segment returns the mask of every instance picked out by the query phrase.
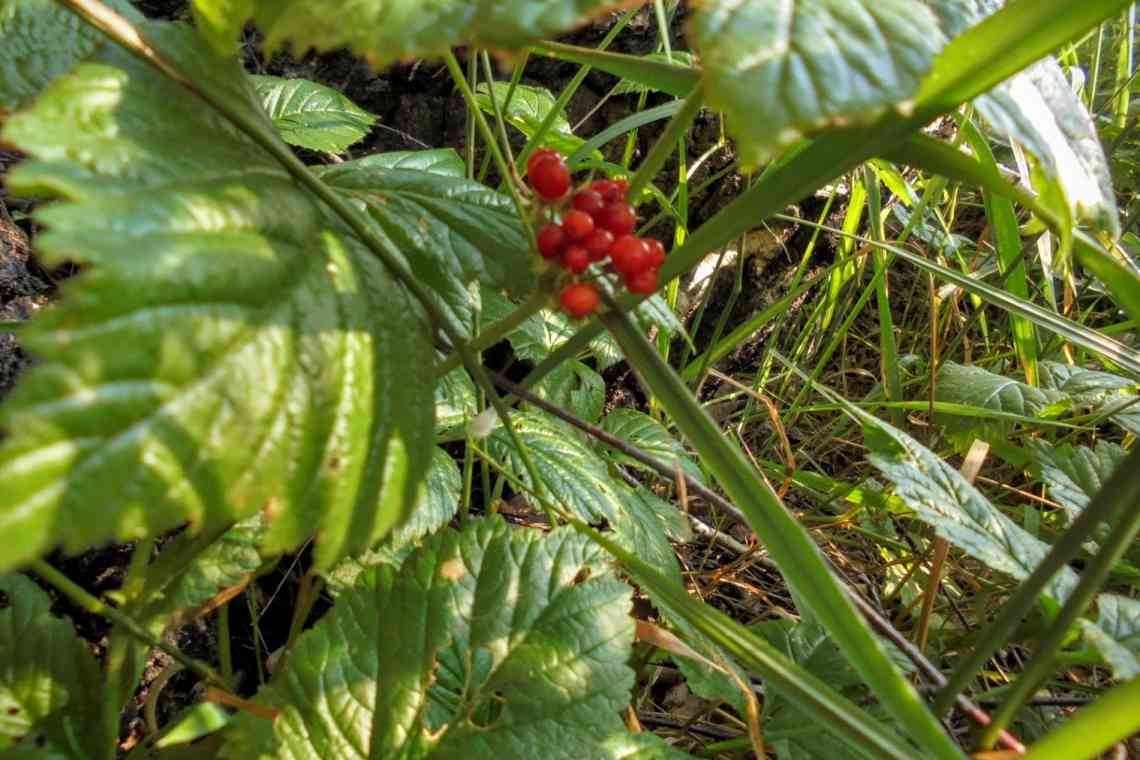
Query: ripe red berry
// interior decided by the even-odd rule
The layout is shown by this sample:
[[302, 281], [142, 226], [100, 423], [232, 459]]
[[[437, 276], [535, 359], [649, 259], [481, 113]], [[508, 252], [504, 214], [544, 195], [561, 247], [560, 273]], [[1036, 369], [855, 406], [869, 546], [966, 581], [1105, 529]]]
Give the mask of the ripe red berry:
[[627, 235], [617, 239], [610, 250], [610, 255], [614, 268], [626, 278], [649, 267], [650, 254], [648, 247], [643, 240], [631, 235]]
[[538, 163], [551, 158], [560, 158], [560, 154], [555, 150], [547, 148], [540, 148], [533, 153], [527, 160], [527, 175], [531, 174]]
[[595, 223], [593, 217], [582, 211], [575, 209], [566, 213], [563, 218], [562, 228], [567, 238], [572, 241], [582, 241], [593, 233], [595, 228]]
[[596, 180], [591, 184], [590, 189], [599, 194], [602, 198], [604, 202], [609, 203], [615, 202], [621, 199], [622, 193], [617, 183], [610, 180]]
[[573, 204], [574, 208], [592, 216], [598, 213], [605, 205], [605, 201], [599, 193], [591, 189], [586, 189], [578, 192], [573, 199]]
[[585, 248], [579, 245], [571, 245], [562, 252], [560, 260], [562, 266], [569, 271], [576, 274], [583, 272], [588, 266], [590, 262], [589, 254]]
[[595, 223], [600, 227], [608, 230], [618, 237], [631, 234], [637, 225], [636, 213], [632, 206], [621, 202], [608, 205], [595, 216]]
[[630, 275], [626, 279], [626, 283], [628, 290], [632, 293], [642, 295], [649, 295], [653, 293], [657, 290], [658, 280], [658, 272], [657, 268], [647, 268]]
[[589, 254], [591, 261], [600, 261], [605, 259], [609, 254], [610, 249], [613, 244], [615, 239], [612, 233], [607, 230], [601, 229], [596, 229], [593, 233], [583, 241], [582, 245], [585, 247]]
[[559, 257], [565, 242], [565, 236], [564, 232], [560, 226], [553, 224], [546, 224], [539, 229], [537, 236], [537, 243], [539, 251], [543, 258], [552, 259]]
[[614, 200], [625, 199], [629, 189], [629, 182], [624, 179], [619, 179], [614, 181], [615, 189], [618, 197]]
[[600, 300], [597, 292], [593, 285], [588, 283], [578, 283], [567, 286], [560, 295], [560, 303], [562, 308], [566, 313], [575, 318], [583, 318], [593, 313], [597, 308]]
[[648, 247], [650, 255], [650, 266], [655, 269], [659, 269], [664, 264], [666, 257], [666, 252], [662, 243], [658, 240], [654, 238], [647, 238], [645, 241]]
[[532, 185], [539, 196], [548, 201], [554, 201], [559, 199], [567, 193], [571, 184], [569, 169], [561, 156], [556, 155], [543, 158], [529, 166], [528, 176]]

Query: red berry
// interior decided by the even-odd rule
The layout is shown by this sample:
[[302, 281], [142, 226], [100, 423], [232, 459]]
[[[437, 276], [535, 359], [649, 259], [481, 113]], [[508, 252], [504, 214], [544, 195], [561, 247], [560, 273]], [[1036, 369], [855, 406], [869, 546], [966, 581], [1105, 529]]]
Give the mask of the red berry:
[[631, 235], [627, 235], [617, 239], [609, 251], [614, 268], [626, 278], [649, 267], [650, 252], [648, 247], [643, 240]]
[[636, 213], [632, 206], [621, 202], [608, 205], [595, 217], [595, 223], [600, 227], [608, 230], [618, 237], [632, 233], [637, 225]]
[[624, 179], [619, 179], [614, 181], [614, 183], [617, 195], [617, 199], [624, 199], [628, 193], [629, 187], [629, 182]]
[[591, 189], [587, 189], [578, 192], [573, 199], [573, 204], [574, 208], [592, 216], [596, 215], [605, 205], [605, 201], [599, 193]]
[[613, 244], [615, 239], [612, 233], [607, 230], [601, 229], [596, 229], [591, 235], [584, 240], [582, 244], [588, 252], [591, 261], [600, 261], [605, 259], [609, 254], [610, 249]]
[[565, 235], [563, 230], [560, 226], [553, 224], [546, 224], [539, 229], [537, 236], [537, 243], [539, 251], [543, 258], [548, 259], [553, 259], [559, 257], [565, 242]]
[[566, 213], [563, 218], [562, 227], [568, 239], [572, 241], [581, 241], [591, 235], [595, 228], [595, 223], [593, 217], [582, 211], [575, 209]]
[[657, 290], [658, 282], [658, 268], [646, 268], [631, 275], [626, 278], [626, 283], [628, 290], [632, 293], [642, 295], [649, 295], [653, 293]]
[[527, 160], [527, 175], [531, 174], [538, 163], [551, 158], [561, 158], [557, 151], [547, 148], [542, 148], [535, 151]]
[[562, 266], [569, 271], [576, 274], [583, 272], [588, 266], [590, 262], [589, 254], [585, 248], [579, 245], [571, 245], [562, 252], [560, 261]]
[[546, 157], [534, 163], [528, 171], [528, 176], [532, 185], [539, 196], [548, 201], [557, 200], [565, 195], [569, 190], [571, 183], [570, 173], [564, 160], [558, 155]]
[[595, 192], [599, 194], [606, 203], [611, 203], [621, 199], [622, 194], [616, 182], [609, 180], [596, 180], [591, 185], [591, 189]]
[[655, 269], [659, 269], [664, 264], [666, 257], [666, 252], [664, 246], [659, 240], [652, 238], [647, 238], [645, 241], [648, 247], [650, 255], [650, 266]]
[[583, 318], [593, 313], [597, 308], [600, 300], [597, 292], [593, 285], [588, 283], [578, 283], [567, 286], [560, 295], [560, 303], [562, 308], [566, 313], [575, 318]]

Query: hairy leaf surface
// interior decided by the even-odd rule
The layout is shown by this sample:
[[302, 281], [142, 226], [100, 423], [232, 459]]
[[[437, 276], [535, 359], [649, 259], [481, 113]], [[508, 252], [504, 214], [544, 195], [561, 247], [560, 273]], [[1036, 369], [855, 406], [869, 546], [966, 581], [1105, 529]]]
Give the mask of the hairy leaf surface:
[[[15, 567], [60, 542], [72, 552], [112, 539], [131, 540], [189, 523], [196, 527], [229, 524], [262, 509], [270, 519], [265, 545], [270, 552], [296, 547], [318, 529], [317, 564], [363, 549], [404, 519], [412, 507], [430, 456], [434, 381], [427, 323], [418, 307], [364, 247], [328, 226], [322, 210], [265, 151], [189, 93], [126, 54], [110, 51], [103, 62], [83, 64], [47, 91], [32, 110], [11, 118], [3, 137], [35, 158], [11, 174], [12, 190], [63, 199], [40, 211], [39, 251], [49, 263], [80, 261], [87, 271], [65, 285], [63, 300], [24, 331], [24, 341], [40, 362], [7, 403], [2, 423], [11, 435], [0, 451], [0, 531], [11, 538], [0, 567]], [[218, 61], [188, 29], [152, 24], [145, 31], [200, 84], [253, 122], [271, 128], [237, 63]]]
[[339, 91], [305, 79], [286, 79], [278, 77], [255, 75], [251, 79], [265, 109], [283, 139], [290, 144], [318, 151], [339, 153], [368, 134], [376, 120], [375, 116], [359, 107]]
[[1076, 447], [1066, 444], [1054, 447], [1043, 441], [1034, 440], [1027, 443], [1042, 471], [1042, 477], [1049, 490], [1050, 497], [1059, 503], [1072, 521], [1081, 512], [1124, 458], [1127, 452], [1117, 444], [1105, 440], [1098, 441], [1093, 449], [1083, 446]]
[[692, 41], [700, 56], [708, 103], [726, 114], [745, 163], [755, 165], [809, 132], [857, 123], [867, 123], [911, 97], [945, 40], [930, 9], [911, 0], [882, 0], [866, 3], [855, 0], [757, 0], [753, 2], [713, 0], [701, 4], [691, 26]]
[[639, 742], [626, 734], [618, 713], [629, 701], [634, 674], [627, 664], [633, 637], [629, 588], [612, 576], [607, 556], [575, 532], [564, 528], [549, 534], [512, 530], [499, 519], [479, 520], [461, 533], [448, 530], [429, 539], [397, 570], [385, 566], [368, 570], [314, 629], [302, 637], [283, 671], [258, 694], [258, 702], [282, 710], [269, 737], [255, 725], [258, 719], [242, 717], [230, 747], [229, 757], [445, 758], [495, 757], [608, 758], [654, 756], [636, 754]]

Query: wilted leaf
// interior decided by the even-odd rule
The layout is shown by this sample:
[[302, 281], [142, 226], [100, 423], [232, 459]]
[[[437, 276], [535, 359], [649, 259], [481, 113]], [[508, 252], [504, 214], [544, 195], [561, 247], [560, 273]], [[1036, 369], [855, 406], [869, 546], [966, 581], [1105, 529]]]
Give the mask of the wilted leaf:
[[337, 90], [303, 79], [286, 79], [270, 76], [250, 76], [252, 81], [266, 111], [283, 139], [290, 144], [318, 151], [339, 153], [368, 134], [377, 118], [358, 106]]
[[[406, 518], [430, 458], [434, 378], [428, 326], [419, 308], [369, 251], [327, 227], [323, 210], [270, 155], [182, 87], [126, 53], [108, 50], [102, 63], [86, 63], [53, 85], [29, 111], [10, 118], [3, 138], [34, 157], [8, 178], [12, 191], [64, 199], [40, 210], [39, 252], [48, 263], [83, 261], [86, 271], [66, 284], [60, 304], [40, 315], [22, 335], [40, 361], [7, 402], [2, 423], [11, 434], [0, 450], [0, 530], [8, 539], [0, 567], [16, 567], [60, 542], [71, 552], [114, 539], [132, 540], [190, 523], [195, 527], [227, 525], [263, 509], [271, 519], [265, 542], [270, 553], [296, 547], [319, 529], [316, 563], [327, 567], [343, 554], [362, 550]], [[150, 23], [145, 33], [205, 89], [268, 133], [271, 128], [238, 65], [217, 60], [190, 29]]]
[[244, 733], [257, 719], [241, 717], [228, 757], [331, 758], [403, 757], [460, 758], [480, 757], [615, 758], [654, 756], [636, 754], [650, 747], [627, 736], [618, 712], [629, 702], [634, 675], [628, 664], [633, 637], [629, 588], [612, 576], [608, 556], [566, 527], [549, 534], [513, 530], [494, 519], [477, 521], [462, 533], [448, 530], [428, 540], [398, 570], [383, 566], [366, 572], [317, 626], [302, 637], [282, 673], [258, 694], [257, 702], [282, 710], [269, 737], [263, 729]]

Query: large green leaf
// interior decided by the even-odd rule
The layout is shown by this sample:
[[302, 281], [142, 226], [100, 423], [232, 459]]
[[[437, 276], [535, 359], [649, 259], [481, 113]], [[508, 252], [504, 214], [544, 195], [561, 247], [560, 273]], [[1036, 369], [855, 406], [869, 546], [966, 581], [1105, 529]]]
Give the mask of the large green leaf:
[[1087, 411], [1106, 416], [1130, 433], [1140, 435], [1140, 384], [1135, 380], [1126, 378], [1107, 372], [1088, 369], [1055, 362], [1042, 362], [1042, 385], [1069, 396], [1074, 405]]
[[1117, 444], [1103, 440], [1097, 441], [1095, 448], [1065, 444], [1055, 447], [1043, 441], [1033, 440], [1027, 443], [1042, 472], [1042, 478], [1048, 488], [1050, 497], [1061, 505], [1071, 521], [1081, 512], [1125, 457], [1126, 451]]
[[[703, 473], [681, 443], [659, 422], [645, 413], [630, 408], [618, 408], [609, 413], [602, 421], [602, 428], [613, 435], [631, 444], [650, 456], [673, 467], [680, 466], [684, 472], [699, 481], [703, 483]], [[644, 469], [645, 465], [617, 451], [611, 451], [611, 455], [621, 462], [630, 466]]]
[[[28, 101], [54, 80], [67, 72], [79, 61], [91, 55], [104, 44], [105, 38], [55, 0], [0, 0], [0, 110], [14, 109]], [[123, 0], [109, 0], [112, 7], [137, 19], [139, 15]]]
[[344, 559], [325, 576], [332, 591], [338, 592], [350, 586], [364, 569], [380, 564], [399, 565], [421, 539], [436, 532], [446, 525], [457, 512], [462, 491], [462, 480], [457, 464], [445, 450], [436, 447], [433, 451], [432, 461], [425, 483], [425, 488], [409, 519], [376, 545], [359, 556]]
[[451, 46], [468, 43], [491, 48], [516, 49], [543, 38], [556, 36], [612, 5], [610, 0], [436, 0], [362, 0], [348, 5], [330, 0], [194, 0], [195, 13], [206, 34], [227, 54], [233, 51], [232, 43], [245, 21], [252, 15], [264, 33], [270, 49], [291, 42], [299, 52], [311, 47], [322, 51], [348, 47], [378, 67], [403, 59], [441, 55]]
[[355, 160], [353, 165], [363, 168], [399, 169], [421, 171], [456, 178], [465, 177], [465, 165], [463, 159], [453, 148], [441, 148], [412, 151], [393, 151], [374, 154]]
[[750, 2], [712, 0], [702, 3], [690, 30], [703, 67], [707, 103], [726, 114], [745, 163], [755, 165], [808, 133], [832, 127], [869, 123], [892, 107], [900, 106], [913, 95], [945, 41], [931, 10], [911, 0], [880, 0], [868, 3], [851, 0], [757, 0]]
[[[403, 520], [412, 507], [430, 456], [434, 381], [428, 326], [417, 305], [364, 247], [327, 226], [321, 208], [270, 155], [182, 87], [125, 53], [110, 51], [101, 63], [86, 63], [48, 89], [32, 110], [12, 117], [2, 137], [35, 158], [12, 173], [9, 186], [16, 192], [64, 199], [39, 211], [39, 253], [50, 263], [77, 261], [87, 264], [84, 274], [66, 284], [61, 304], [43, 314], [22, 335], [40, 362], [7, 403], [2, 423], [11, 434], [0, 451], [0, 530], [7, 546], [0, 567], [16, 567], [61, 542], [71, 552], [112, 539], [130, 540], [190, 523], [197, 528], [231, 523], [262, 509], [271, 520], [265, 541], [270, 552], [295, 547], [318, 530], [317, 563], [328, 567], [341, 555], [363, 549]], [[146, 26], [148, 37], [226, 107], [271, 130], [237, 64], [217, 60], [188, 29], [155, 24]]]
[[321, 167], [316, 171], [323, 180], [364, 207], [379, 233], [401, 250], [412, 272], [438, 296], [437, 304], [470, 332], [474, 326], [474, 313], [478, 304], [476, 282], [518, 293], [528, 292], [534, 288], [534, 259], [517, 214], [509, 198], [471, 180], [422, 171], [383, 168], [375, 158]]
[[65, 748], [68, 756], [84, 757], [83, 736], [96, 728], [89, 723], [90, 690], [98, 683], [98, 667], [87, 647], [76, 635], [70, 623], [51, 614], [51, 599], [31, 579], [18, 575], [0, 575], [0, 750], [25, 743], [37, 747], [36, 740], [53, 742], [59, 752]]
[[397, 570], [380, 566], [363, 575], [352, 589], [341, 595], [331, 613], [299, 641], [284, 670], [256, 697], [258, 702], [282, 710], [269, 732], [256, 726], [258, 719], [242, 716], [228, 749], [229, 758], [254, 758], [486, 757], [613, 758], [633, 756], [641, 740], [626, 734], [618, 712], [629, 702], [634, 679], [628, 663], [633, 639], [630, 589], [613, 576], [606, 554], [566, 527], [549, 534], [512, 530], [498, 519], [476, 521], [462, 533], [448, 530], [428, 540]]
[[[975, 99], [975, 106], [997, 131], [1021, 143], [1041, 161], [1043, 167], [1060, 182], [1078, 217], [1092, 220], [1110, 231], [1117, 231], [1119, 226], [1110, 170], [1092, 118], [1073, 90], [1056, 60], [1050, 57], [1036, 63], [998, 85], [988, 93]], [[948, 37], [953, 37], [1000, 8], [1002, 3], [995, 0], [926, 0], [938, 17]]]
[[265, 109], [283, 139], [290, 144], [314, 150], [339, 153], [368, 134], [376, 119], [374, 115], [359, 107], [339, 91], [305, 79], [287, 79], [270, 76], [250, 76]]

